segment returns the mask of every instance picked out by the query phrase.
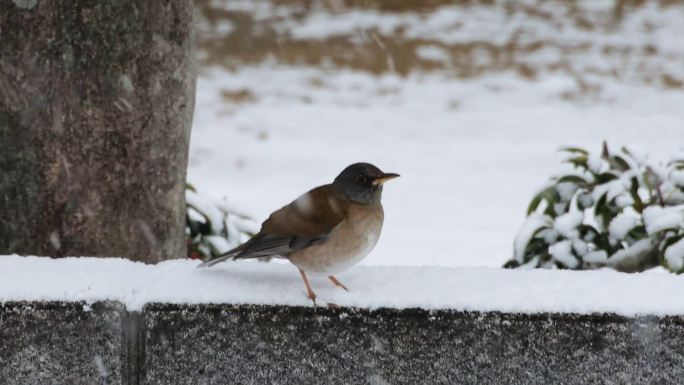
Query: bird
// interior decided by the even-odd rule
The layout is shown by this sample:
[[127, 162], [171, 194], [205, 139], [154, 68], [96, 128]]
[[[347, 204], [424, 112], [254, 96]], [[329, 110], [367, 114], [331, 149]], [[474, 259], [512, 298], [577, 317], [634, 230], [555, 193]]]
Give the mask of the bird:
[[324, 275], [337, 287], [349, 291], [349, 289], [334, 276], [363, 260], [376, 246], [382, 230], [384, 219], [384, 212], [381, 200], [384, 183], [400, 176], [395, 173], [386, 173], [370, 163], [361, 162], [349, 165], [330, 183], [312, 189], [285, 206], [274, 212], [262, 223], [260, 231], [244, 243], [220, 255], [202, 262], [198, 267], [209, 267], [224, 261], [271, 257], [284, 258], [297, 267], [306, 288], [307, 297], [316, 305], [316, 295], [310, 285], [307, 274]]

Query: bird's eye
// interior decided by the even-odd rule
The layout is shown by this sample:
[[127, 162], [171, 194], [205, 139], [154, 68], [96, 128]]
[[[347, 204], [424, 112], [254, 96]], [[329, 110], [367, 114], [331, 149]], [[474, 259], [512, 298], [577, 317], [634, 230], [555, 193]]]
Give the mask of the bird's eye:
[[359, 175], [356, 177], [356, 181], [360, 184], [366, 184], [367, 180], [365, 176], [363, 175]]

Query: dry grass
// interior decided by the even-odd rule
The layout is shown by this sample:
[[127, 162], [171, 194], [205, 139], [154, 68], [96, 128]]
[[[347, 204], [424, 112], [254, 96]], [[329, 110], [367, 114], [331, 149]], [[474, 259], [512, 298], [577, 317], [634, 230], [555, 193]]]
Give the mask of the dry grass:
[[[281, 20], [278, 16], [257, 20], [252, 14], [245, 12], [229, 12], [211, 5], [207, 0], [199, 0], [196, 5], [206, 24], [212, 25], [222, 20], [229, 20], [234, 28], [233, 32], [222, 36], [210, 33], [200, 34], [199, 43], [204, 54], [202, 64], [230, 67], [245, 64], [254, 64], [269, 60], [291, 65], [330, 66], [371, 72], [376, 74], [391, 72], [405, 75], [413, 71], [449, 71], [458, 77], [469, 78], [492, 72], [513, 71], [532, 80], [542, 72], [565, 72], [576, 78], [580, 89], [590, 93], [598, 92], [582, 78], [588, 74], [620, 79], [626, 71], [632, 76], [640, 77], [639, 81], [656, 86], [673, 89], [684, 89], [684, 81], [679, 74], [654, 69], [647, 64], [661, 54], [655, 46], [635, 47], [564, 43], [553, 40], [524, 43], [516, 32], [501, 44], [483, 41], [448, 44], [441, 41], [406, 37], [399, 30], [387, 35], [375, 29], [364, 30], [362, 36], [338, 36], [322, 39], [301, 40], [292, 38], [286, 31], [279, 33], [274, 26]], [[500, 3], [489, 0], [330, 0], [324, 1], [298, 0], [273, 0], [273, 4], [293, 7], [289, 17], [299, 21], [315, 8], [319, 12], [326, 10], [332, 13], [351, 8], [396, 12], [428, 12], [446, 4], [467, 6], [477, 4], [503, 7], [508, 14], [524, 12], [525, 17], [546, 23], [555, 23], [554, 16], [537, 7], [525, 5], [512, 1]], [[597, 31], [607, 30], [628, 13], [644, 5], [645, 0], [617, 0], [613, 12], [600, 20], [579, 7], [575, 1], [555, 0], [566, 10], [563, 17], [570, 19], [578, 30]], [[607, 62], [616, 63], [611, 70], [573, 67], [573, 57], [598, 49]], [[420, 56], [417, 49], [423, 45], [441, 48], [448, 60], [433, 60]], [[550, 49], [559, 53], [558, 58], [551, 62], [537, 63], [528, 59], [533, 55]], [[642, 71], [627, 71], [619, 66], [627, 62], [650, 69]], [[673, 0], [660, 0], [662, 6], [681, 6], [681, 2]], [[250, 95], [226, 95], [231, 99], [249, 100]], [[676, 58], [681, 64], [684, 58]]]

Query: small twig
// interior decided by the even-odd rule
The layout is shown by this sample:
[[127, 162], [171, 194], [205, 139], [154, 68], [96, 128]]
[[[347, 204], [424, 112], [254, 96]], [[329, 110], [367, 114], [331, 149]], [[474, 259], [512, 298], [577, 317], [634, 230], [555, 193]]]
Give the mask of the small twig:
[[661, 207], [665, 207], [665, 202], [660, 188], [661, 184], [657, 184], [655, 188], [656, 190], [657, 196]]
[[604, 140], [602, 144], [602, 158], [606, 160], [609, 160], [610, 155], [609, 152], [607, 141]]
[[390, 52], [380, 38], [376, 32], [372, 32], [371, 35], [372, 38], [385, 54], [387, 63], [388, 69], [391, 72], [396, 72], [396, 70], [393, 58]]

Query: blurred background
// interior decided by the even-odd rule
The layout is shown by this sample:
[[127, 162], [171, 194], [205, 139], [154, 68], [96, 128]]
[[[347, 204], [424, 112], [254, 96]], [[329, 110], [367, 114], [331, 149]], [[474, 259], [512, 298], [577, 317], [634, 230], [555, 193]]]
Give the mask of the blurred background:
[[386, 215], [384, 231], [376, 250], [362, 263], [372, 265], [500, 266], [511, 256], [513, 239], [524, 218], [529, 199], [558, 167], [560, 145], [577, 145], [599, 150], [603, 139], [613, 144], [637, 146], [664, 161], [684, 144], [684, 5], [681, 1], [595, 0], [573, 1], [313, 0], [197, 1], [199, 75], [188, 179], [199, 191], [224, 201], [258, 221], [312, 187], [329, 182], [348, 164], [364, 160], [403, 177], [386, 185], [383, 199]]

